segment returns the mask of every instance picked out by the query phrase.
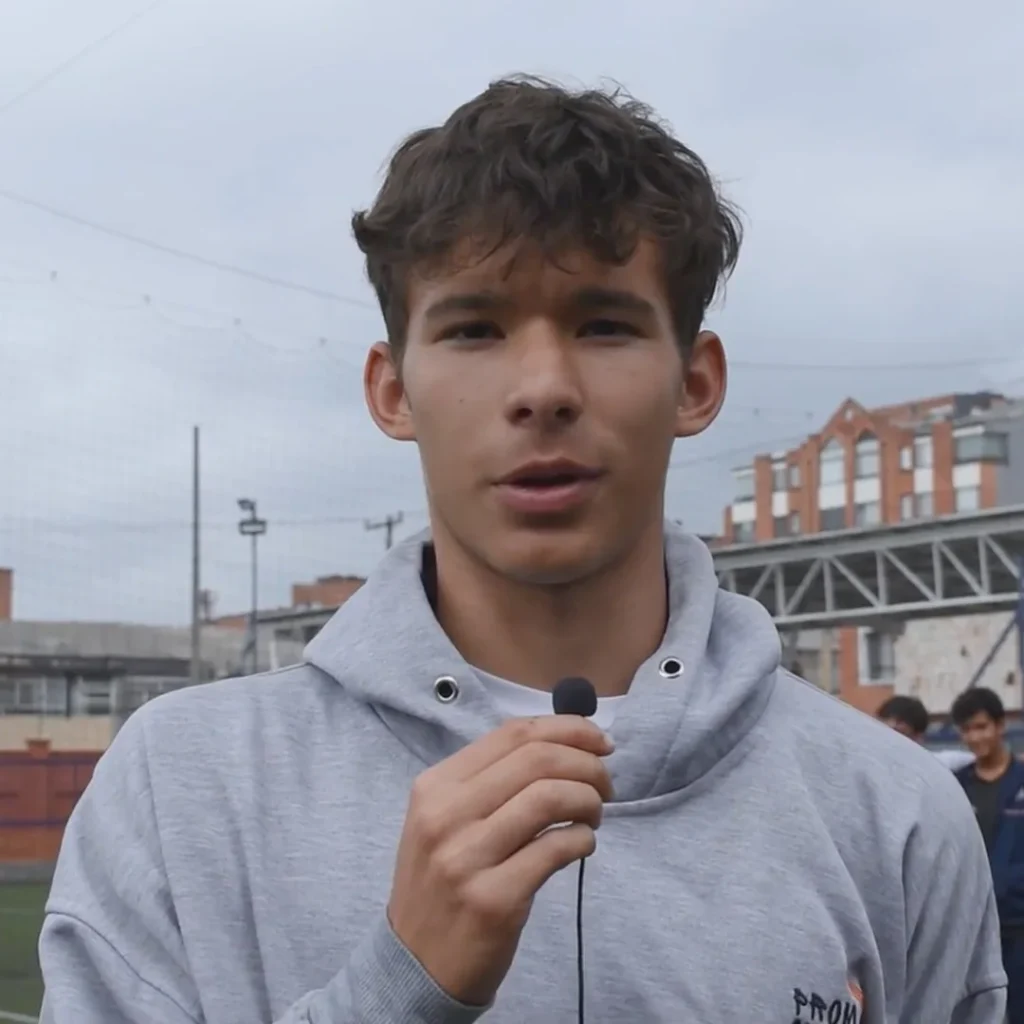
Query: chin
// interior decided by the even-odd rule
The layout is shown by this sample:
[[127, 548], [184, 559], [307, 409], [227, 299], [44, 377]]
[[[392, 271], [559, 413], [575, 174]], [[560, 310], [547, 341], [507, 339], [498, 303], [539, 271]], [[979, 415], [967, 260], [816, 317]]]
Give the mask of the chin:
[[534, 534], [510, 538], [503, 544], [494, 546], [487, 553], [486, 560], [496, 572], [505, 577], [527, 585], [552, 587], [572, 585], [594, 575], [613, 562], [618, 552], [612, 542], [603, 543], [596, 537], [562, 533]]

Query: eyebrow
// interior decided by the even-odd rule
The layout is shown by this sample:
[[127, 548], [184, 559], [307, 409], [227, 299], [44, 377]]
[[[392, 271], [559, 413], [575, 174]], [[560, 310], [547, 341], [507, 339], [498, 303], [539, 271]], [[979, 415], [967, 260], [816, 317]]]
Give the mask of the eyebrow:
[[457, 312], [472, 312], [476, 313], [491, 312], [509, 305], [507, 300], [493, 292], [481, 291], [481, 292], [453, 294], [439, 300], [431, 305], [425, 313], [427, 319], [436, 319]]
[[596, 310], [600, 309], [617, 310], [652, 317], [656, 312], [653, 304], [631, 291], [601, 287], [588, 287], [579, 290], [572, 296], [572, 304], [581, 310]]
[[[615, 310], [646, 316], [657, 315], [654, 306], [647, 300], [628, 290], [593, 286], [580, 289], [571, 295], [568, 305], [582, 311]], [[509, 300], [493, 292], [481, 291], [449, 295], [432, 304], [424, 315], [429, 319], [435, 319], [458, 312], [484, 313], [497, 311], [510, 305]]]

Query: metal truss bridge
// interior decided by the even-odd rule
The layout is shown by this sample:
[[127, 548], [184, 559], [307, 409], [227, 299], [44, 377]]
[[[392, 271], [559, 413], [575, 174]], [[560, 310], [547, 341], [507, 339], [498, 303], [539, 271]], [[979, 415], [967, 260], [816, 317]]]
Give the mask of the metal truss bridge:
[[860, 529], [805, 535], [763, 543], [714, 549], [714, 560], [722, 587], [757, 600], [769, 610], [780, 630], [878, 624], [884, 620], [1017, 610], [1024, 628], [1024, 506], [1019, 505], [967, 514]]

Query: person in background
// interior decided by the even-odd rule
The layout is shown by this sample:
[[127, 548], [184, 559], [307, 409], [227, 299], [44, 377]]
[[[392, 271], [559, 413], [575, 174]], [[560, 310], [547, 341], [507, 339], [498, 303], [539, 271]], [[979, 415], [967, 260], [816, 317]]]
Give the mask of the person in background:
[[[924, 704], [919, 698], [897, 694], [884, 702], [875, 714], [885, 724], [918, 743], [923, 745], [929, 722], [929, 714]], [[934, 751], [936, 758], [949, 769], [955, 772], [973, 762], [975, 757], [967, 751], [955, 750]]]
[[976, 761], [956, 773], [974, 809], [989, 855], [1000, 922], [1004, 966], [1008, 979], [1007, 1024], [1024, 1024], [1024, 764], [1015, 758], [1005, 739], [1005, 709], [999, 696], [988, 688], [976, 687], [963, 692], [952, 705], [952, 718]]

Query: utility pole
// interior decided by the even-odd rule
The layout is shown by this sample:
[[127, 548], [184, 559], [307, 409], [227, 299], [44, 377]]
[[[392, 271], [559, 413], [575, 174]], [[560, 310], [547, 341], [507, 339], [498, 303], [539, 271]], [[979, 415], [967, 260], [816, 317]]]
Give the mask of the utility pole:
[[193, 427], [192, 481], [193, 500], [192, 505], [192, 586], [190, 674], [192, 684], [202, 682], [201, 641], [202, 600], [200, 562], [200, 431], [197, 425]]
[[386, 550], [390, 550], [393, 544], [393, 540], [394, 528], [402, 523], [404, 518], [402, 510], [396, 513], [388, 515], [381, 520], [373, 521], [367, 520], [364, 524], [365, 529], [368, 531], [383, 529], [385, 532], [385, 546]]
[[267, 521], [258, 517], [256, 501], [243, 498], [238, 500], [238, 507], [248, 515], [238, 523], [240, 535], [251, 537], [251, 608], [246, 651], [249, 657], [250, 673], [255, 674], [258, 669], [258, 538], [267, 532]]

